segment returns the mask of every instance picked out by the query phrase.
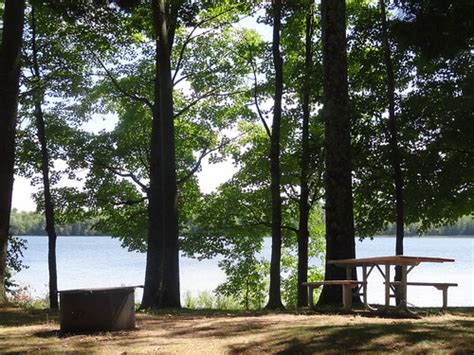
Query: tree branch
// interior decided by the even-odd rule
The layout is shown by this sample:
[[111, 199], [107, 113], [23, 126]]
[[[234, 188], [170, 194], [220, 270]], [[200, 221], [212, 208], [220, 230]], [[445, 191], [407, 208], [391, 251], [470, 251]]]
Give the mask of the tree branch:
[[105, 72], [107, 76], [118, 91], [123, 95], [135, 101], [142, 102], [152, 110], [153, 110], [153, 106], [152, 104], [147, 98], [136, 95], [138, 94], [131, 93], [126, 90], [121, 86], [120, 85], [117, 80], [107, 68], [100, 58], [92, 51], [90, 51]]
[[[137, 145], [138, 154], [138, 158], [143, 167], [147, 170], [149, 169], [150, 165], [150, 155], [148, 150], [146, 146], [144, 147], [140, 144]], [[144, 150], [145, 152], [142, 151]]]
[[148, 186], [141, 181], [136, 175], [131, 172], [124, 172], [117, 168], [104, 163], [100, 160], [96, 160], [96, 163], [100, 166], [104, 168], [121, 177], [127, 178], [131, 178], [137, 185], [141, 187], [144, 192], [148, 192]]
[[115, 206], [122, 206], [126, 205], [131, 206], [138, 204], [147, 200], [149, 198], [146, 196], [143, 197], [137, 200], [124, 200], [117, 202], [113, 202], [111, 203]]
[[179, 185], [183, 183], [189, 179], [197, 172], [201, 165], [202, 161], [207, 155], [211, 153], [211, 151], [215, 151], [216, 149], [211, 150], [207, 150], [207, 148], [205, 148], [200, 155], [197, 161], [194, 166], [186, 175], [181, 178], [177, 180], [177, 184]]
[[[194, 76], [200, 75], [211, 74], [216, 72], [216, 65], [210, 65], [198, 72], [193, 72], [183, 76], [173, 83], [173, 86], [175, 86], [182, 81]], [[233, 51], [228, 51], [231, 52]]]
[[190, 178], [197, 172], [201, 165], [204, 158], [213, 152], [217, 151], [226, 146], [232, 142], [236, 140], [248, 132], [245, 131], [231, 139], [223, 141], [221, 144], [216, 147], [212, 149], [209, 149], [209, 147], [204, 148], [197, 161], [194, 167], [183, 177], [178, 180], [177, 185], [181, 184]]
[[[176, 76], [180, 69], [181, 64], [184, 56], [184, 52], [187, 46], [195, 37], [192, 37], [193, 33], [199, 28], [206, 23], [211, 21], [216, 18], [223, 15], [224, 14], [233, 10], [234, 10], [235, 6], [232, 6], [228, 8], [219, 13], [208, 18], [206, 18], [200, 21], [195, 25], [186, 38], [180, 51], [179, 57], [178, 60], [172, 80], [173, 84], [174, 83]], [[210, 31], [211, 30], [207, 31], [206, 32], [206, 33]]]
[[178, 59], [172, 79], [172, 82], [174, 86], [176, 84], [175, 81], [177, 75], [180, 70], [181, 65], [184, 57], [184, 53], [187, 46], [192, 40], [200, 36], [208, 33], [213, 30], [213, 29], [206, 31], [205, 32], [200, 34], [193, 37], [192, 36], [194, 32], [198, 27], [197, 28], [197, 24], [188, 35], [184, 41], [182, 46], [180, 52]]
[[295, 190], [292, 184], [289, 185], [291, 192], [288, 191], [288, 188], [286, 184], [282, 186], [285, 192], [289, 199], [293, 201], [294, 202], [298, 202], [298, 197], [297, 199], [298, 194]]
[[258, 94], [258, 83], [255, 64], [254, 64], [252, 60], [250, 60], [250, 65], [251, 65], [254, 78], [254, 103], [257, 110], [258, 115], [266, 131], [267, 135], [271, 138], [271, 132], [269, 127], [263, 116], [262, 112], [259, 105]]
[[299, 230], [297, 228], [290, 226], [285, 225], [281, 225], [281, 228], [284, 229], [291, 231], [297, 234], [298, 236]]
[[251, 216], [251, 217], [257, 224], [261, 225], [270, 226], [271, 228], [271, 224], [267, 222], [266, 222], [260, 218], [254, 209], [253, 209], [248, 205], [244, 203], [240, 204], [244, 207], [250, 212]]
[[203, 99], [204, 99], [211, 96], [217, 91], [219, 87], [217, 87], [204, 94], [199, 96], [195, 99], [189, 103], [187, 105], [174, 115], [174, 119], [175, 119], [197, 104]]
[[224, 84], [211, 90], [204, 94], [199, 96], [189, 103], [187, 105], [174, 115], [174, 120], [178, 117], [183, 114], [197, 104], [202, 100], [213, 96], [223, 96], [221, 97], [229, 96], [240, 93], [247, 92], [241, 90], [233, 92], [223, 93], [216, 93], [217, 90], [223, 86], [224, 86]]

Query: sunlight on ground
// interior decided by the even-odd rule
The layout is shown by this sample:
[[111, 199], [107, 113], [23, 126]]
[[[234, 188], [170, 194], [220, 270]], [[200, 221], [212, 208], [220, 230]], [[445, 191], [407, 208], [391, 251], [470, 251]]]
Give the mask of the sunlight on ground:
[[28, 312], [15, 309], [0, 310], [0, 353], [38, 351], [47, 353], [64, 351], [109, 352], [171, 352], [186, 353], [261, 352], [266, 353], [283, 352], [322, 352], [337, 353], [342, 351], [361, 352], [426, 352], [430, 353], [449, 352], [468, 352], [474, 349], [474, 321], [473, 310], [424, 317], [420, 319], [399, 319], [368, 317], [362, 315], [280, 314], [258, 314], [250, 315], [221, 312], [181, 312], [177, 314], [137, 314], [137, 330], [88, 334], [60, 334], [56, 314], [44, 311]]

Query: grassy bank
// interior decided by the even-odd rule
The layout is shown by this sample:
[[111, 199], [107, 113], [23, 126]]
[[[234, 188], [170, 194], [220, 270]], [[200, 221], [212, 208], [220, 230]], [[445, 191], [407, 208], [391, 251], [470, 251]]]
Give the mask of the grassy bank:
[[307, 313], [303, 314], [281, 313], [254, 313], [215, 311], [182, 311], [175, 313], [137, 314], [137, 330], [90, 334], [89, 335], [63, 334], [59, 332], [58, 316], [56, 312], [8, 308], [0, 310], [0, 353], [37, 352], [45, 353], [66, 352], [121, 353], [126, 352], [137, 353], [158, 352], [201, 353], [246, 352], [250, 353], [299, 352], [307, 353], [314, 352], [336, 353], [347, 352], [369, 352], [472, 353], [474, 349], [474, 308], [452, 308], [445, 314], [431, 314], [425, 310], [421, 319], [399, 319], [375, 317], [362, 312], [348, 315]]

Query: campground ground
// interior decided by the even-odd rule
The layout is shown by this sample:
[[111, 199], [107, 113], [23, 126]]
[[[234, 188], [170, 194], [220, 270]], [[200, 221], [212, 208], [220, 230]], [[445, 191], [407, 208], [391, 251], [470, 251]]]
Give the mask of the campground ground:
[[407, 319], [375, 316], [362, 312], [347, 314], [323, 314], [314, 312], [296, 313], [272, 313], [264, 312], [250, 313], [226, 311], [184, 310], [177, 312], [137, 313], [137, 330], [86, 334], [63, 334], [59, 331], [58, 312], [3, 307], [0, 311], [0, 353], [23, 353], [27, 352], [52, 353], [72, 352], [93, 353], [255, 353], [340, 353], [351, 352], [374, 353], [461, 353], [472, 354], [474, 350], [474, 308], [451, 308], [445, 314], [431, 310], [419, 310], [420, 319]]

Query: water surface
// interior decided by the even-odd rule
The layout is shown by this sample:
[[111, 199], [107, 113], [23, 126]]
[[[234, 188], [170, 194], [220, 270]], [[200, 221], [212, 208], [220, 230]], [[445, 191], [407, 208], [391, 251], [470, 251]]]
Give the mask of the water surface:
[[[81, 288], [105, 287], [143, 285], [145, 267], [145, 254], [129, 252], [121, 247], [119, 240], [107, 237], [59, 237], [57, 245], [58, 283], [58, 290]], [[474, 238], [441, 237], [414, 237], [405, 239], [405, 255], [416, 256], [428, 256], [454, 258], [457, 262], [440, 264], [434, 263], [424, 263], [416, 267], [409, 275], [409, 281], [457, 282], [459, 287], [449, 288], [449, 306], [474, 306]], [[47, 237], [24, 237], [28, 243], [28, 248], [24, 253], [24, 263], [30, 267], [13, 277], [20, 284], [29, 287], [33, 295], [37, 297], [44, 296], [47, 292], [48, 273], [47, 268]], [[200, 261], [182, 257], [180, 261], [180, 277], [182, 294], [188, 290], [195, 294], [199, 291], [212, 290], [225, 279], [225, 274], [217, 267], [217, 259]], [[368, 239], [356, 244], [357, 257], [367, 257], [389, 255], [394, 253], [395, 239], [390, 237], [379, 237], [372, 240]], [[442, 301], [441, 292], [433, 287], [408, 287], [408, 302], [417, 306], [441, 306]], [[369, 278], [368, 293], [370, 303], [384, 303], [383, 279], [375, 269]], [[264, 254], [267, 258], [270, 254], [270, 241], [266, 240]], [[137, 301], [141, 296], [140, 288], [137, 293]]]

